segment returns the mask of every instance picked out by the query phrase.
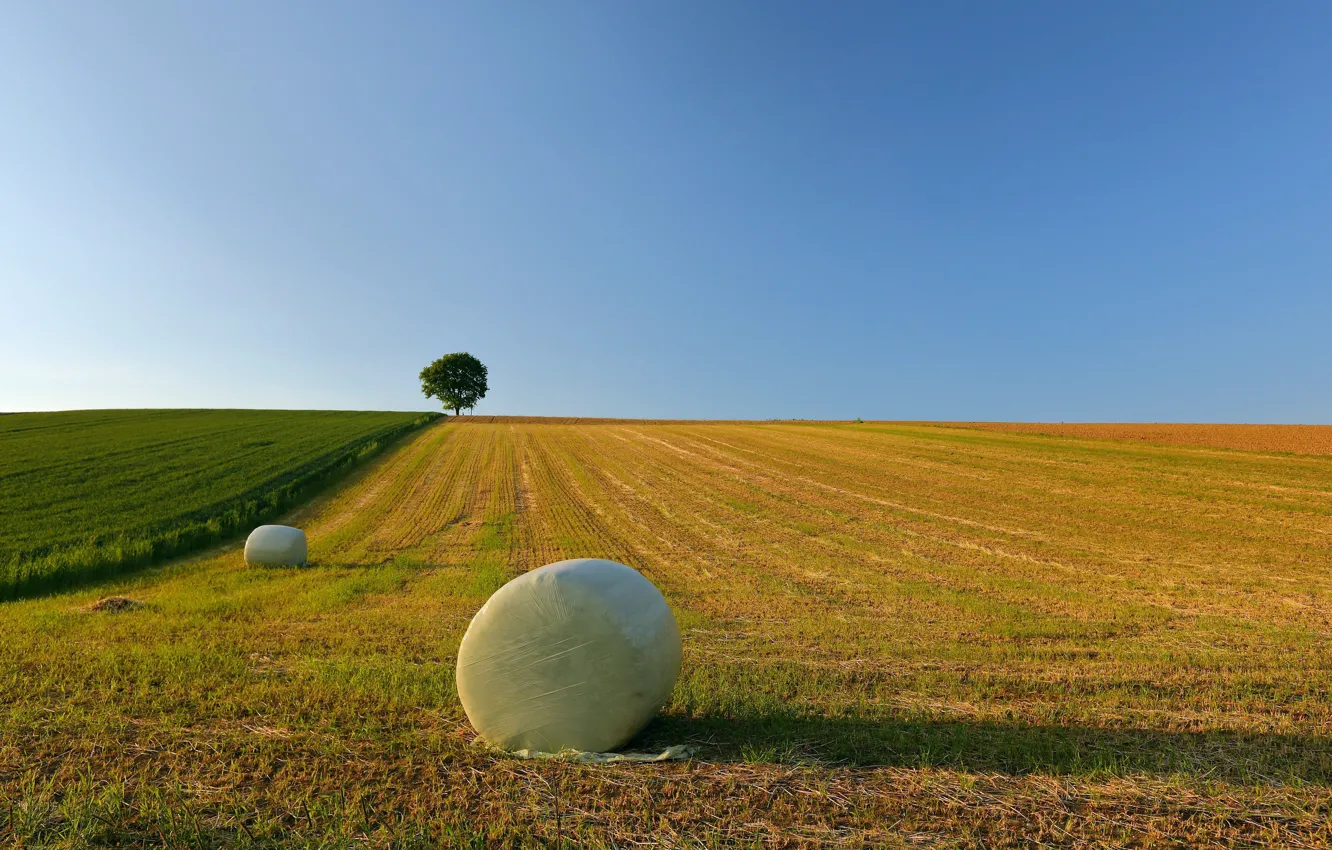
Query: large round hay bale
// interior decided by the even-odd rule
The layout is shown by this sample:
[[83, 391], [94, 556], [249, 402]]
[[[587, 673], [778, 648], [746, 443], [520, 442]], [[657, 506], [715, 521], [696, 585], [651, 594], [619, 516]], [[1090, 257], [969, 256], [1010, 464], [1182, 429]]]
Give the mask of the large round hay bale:
[[681, 666], [682, 642], [673, 613], [658, 589], [633, 568], [607, 560], [579, 559], [550, 564], [517, 577], [496, 591], [471, 621], [459, 649], [456, 682], [462, 705], [475, 730], [489, 743], [508, 749], [526, 749], [552, 753], [568, 749], [592, 752], [609, 752], [627, 743], [668, 700]]
[[300, 529], [279, 525], [262, 525], [253, 530], [247, 539], [244, 552], [245, 561], [249, 564], [281, 566], [290, 565], [304, 565], [307, 561], [307, 541], [305, 533]]

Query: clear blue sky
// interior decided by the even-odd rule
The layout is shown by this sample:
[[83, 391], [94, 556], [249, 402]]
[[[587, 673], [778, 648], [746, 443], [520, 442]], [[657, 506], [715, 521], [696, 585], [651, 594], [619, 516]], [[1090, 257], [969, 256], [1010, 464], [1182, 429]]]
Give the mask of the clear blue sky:
[[415, 373], [438, 354], [467, 349], [490, 366], [492, 391], [477, 413], [689, 417], [1332, 422], [1332, 2], [1245, 2], [500, 3], [85, 2], [0, 5], [0, 410], [157, 406], [427, 409]]

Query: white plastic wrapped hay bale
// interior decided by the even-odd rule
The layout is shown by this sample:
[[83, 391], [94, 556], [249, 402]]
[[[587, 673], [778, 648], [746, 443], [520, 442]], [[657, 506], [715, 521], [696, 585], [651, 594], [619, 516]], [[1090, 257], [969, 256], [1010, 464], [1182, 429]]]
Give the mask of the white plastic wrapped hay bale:
[[244, 552], [245, 560], [247, 564], [280, 566], [289, 565], [304, 565], [307, 561], [307, 541], [305, 533], [300, 529], [279, 525], [262, 525], [253, 530], [247, 539]]
[[550, 564], [513, 579], [497, 591], [474, 617], [460, 645], [456, 680], [460, 700], [473, 727], [490, 744], [511, 750], [608, 752], [626, 744], [668, 700], [681, 667], [682, 640], [673, 613], [657, 588], [633, 568], [607, 560], [579, 559]]

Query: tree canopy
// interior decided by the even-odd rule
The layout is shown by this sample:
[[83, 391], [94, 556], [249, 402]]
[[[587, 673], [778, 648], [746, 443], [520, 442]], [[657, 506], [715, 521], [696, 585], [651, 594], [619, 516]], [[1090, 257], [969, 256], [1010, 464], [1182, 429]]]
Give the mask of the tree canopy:
[[427, 398], [434, 397], [442, 403], [445, 409], [453, 409], [456, 415], [460, 415], [462, 409], [472, 409], [485, 395], [488, 389], [487, 379], [488, 369], [475, 356], [465, 352], [455, 352], [439, 358], [420, 371], [423, 393]]

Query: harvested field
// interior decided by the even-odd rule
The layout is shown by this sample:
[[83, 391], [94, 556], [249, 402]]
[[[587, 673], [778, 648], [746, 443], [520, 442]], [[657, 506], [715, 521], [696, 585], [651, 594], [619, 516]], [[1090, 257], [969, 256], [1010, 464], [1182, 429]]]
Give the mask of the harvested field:
[[[1332, 847], [1332, 459], [1049, 438], [1028, 434], [885, 424], [547, 423], [438, 421], [290, 520], [310, 533], [311, 569], [247, 568], [238, 548], [142, 574], [131, 582], [0, 606], [7, 653], [0, 660], [0, 799], [0, 835], [29, 845], [366, 846]], [[512, 761], [476, 747], [454, 692], [452, 658], [469, 618], [495, 588], [520, 571], [575, 555], [612, 558], [638, 567], [667, 594], [685, 635], [685, 666], [671, 703], [640, 744], [695, 744], [693, 762], [609, 767]], [[147, 603], [131, 616], [88, 617], [84, 606], [113, 591]]]
[[566, 425], [581, 424], [585, 425], [598, 424], [638, 425], [649, 424], [746, 424], [749, 422], [717, 420], [649, 419], [639, 419], [579, 417], [511, 416], [488, 416], [464, 415], [452, 419], [459, 424], [535, 424]]
[[1000, 423], [973, 422], [969, 423], [937, 423], [942, 426], [1055, 436], [1139, 442], [1152, 444], [1203, 447], [1249, 451], [1318, 455], [1332, 455], [1332, 425], [1188, 424], [1160, 423]]

